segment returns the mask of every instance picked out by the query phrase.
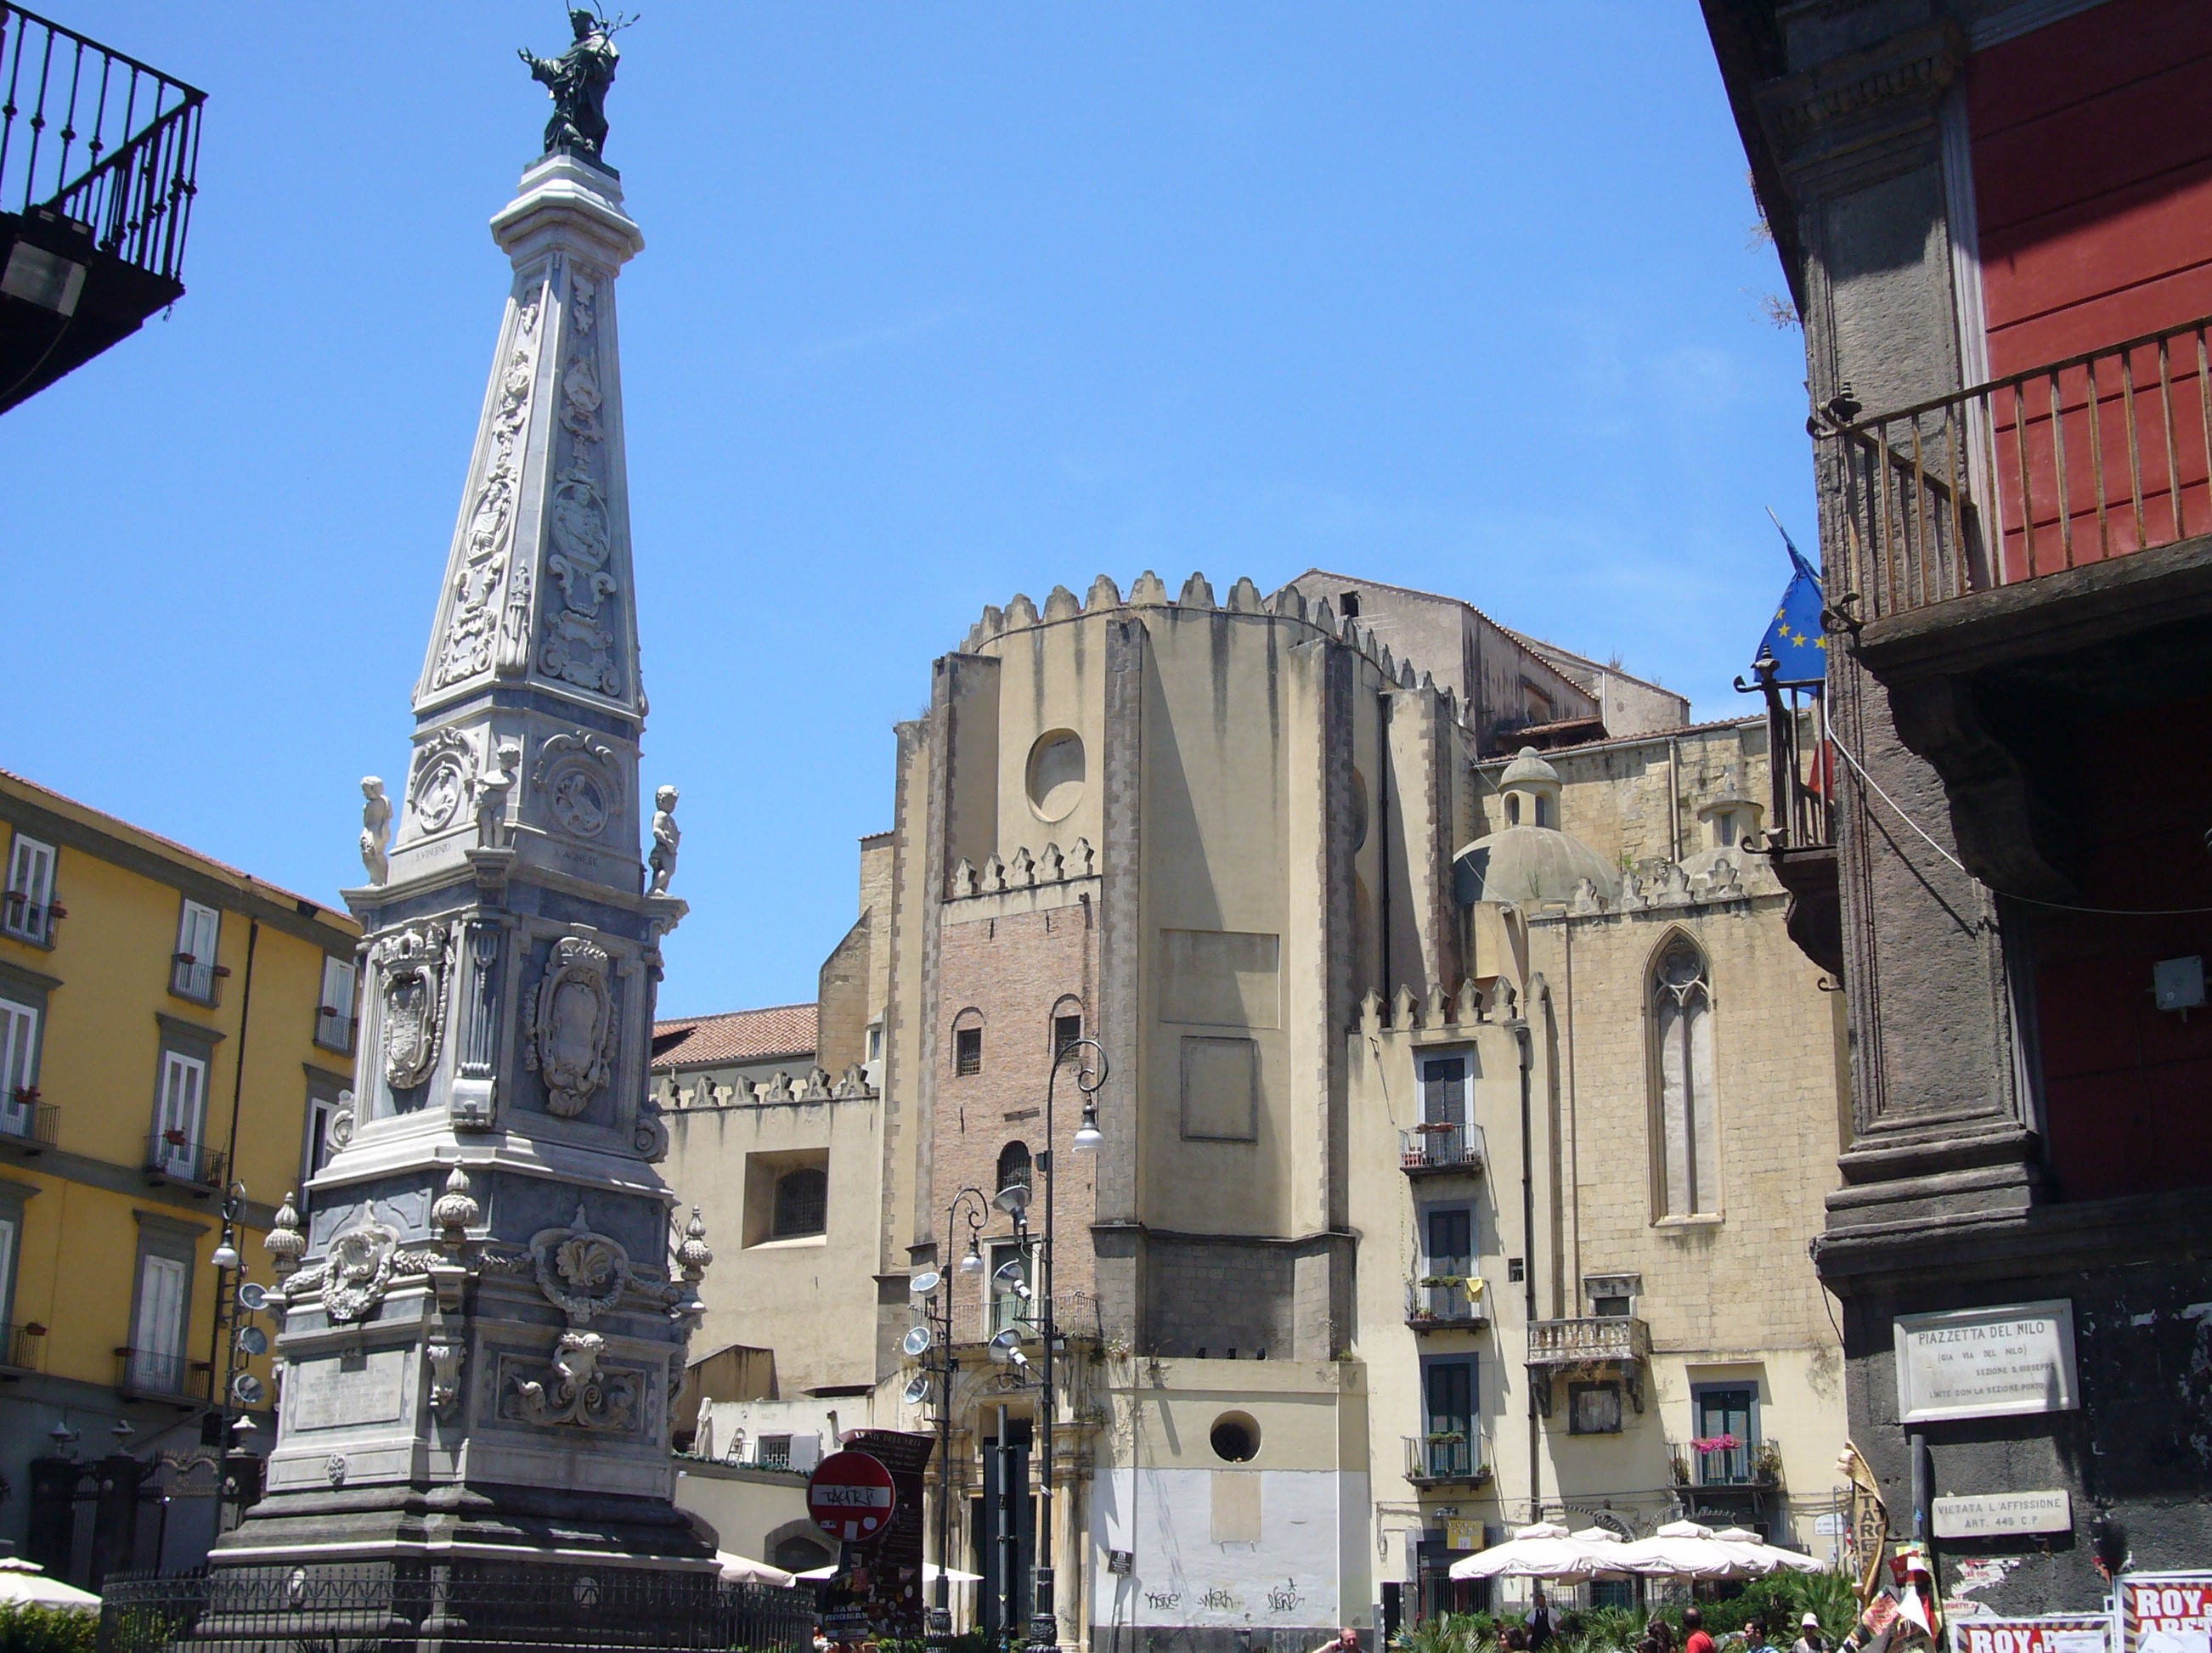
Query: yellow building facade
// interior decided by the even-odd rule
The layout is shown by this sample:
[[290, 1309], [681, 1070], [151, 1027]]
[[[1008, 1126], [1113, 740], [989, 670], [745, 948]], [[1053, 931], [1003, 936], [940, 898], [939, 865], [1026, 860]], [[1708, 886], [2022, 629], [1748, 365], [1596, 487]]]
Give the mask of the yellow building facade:
[[[0, 902], [0, 1541], [67, 1575], [192, 1564], [215, 1533], [215, 1455], [227, 1385], [240, 1446], [266, 1443], [271, 1395], [266, 1355], [230, 1354], [225, 1291], [269, 1272], [260, 1242], [277, 1206], [326, 1152], [323, 1137], [351, 1079], [358, 927], [349, 917], [2, 771], [0, 824], [7, 878]], [[141, 1488], [135, 1507], [93, 1498], [94, 1462]], [[217, 1271], [228, 1200], [242, 1271]]]

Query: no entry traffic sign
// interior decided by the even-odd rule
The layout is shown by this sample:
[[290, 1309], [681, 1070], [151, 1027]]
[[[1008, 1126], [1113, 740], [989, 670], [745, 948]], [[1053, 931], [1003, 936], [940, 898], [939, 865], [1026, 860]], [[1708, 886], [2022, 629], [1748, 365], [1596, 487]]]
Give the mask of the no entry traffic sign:
[[895, 1485], [890, 1470], [875, 1457], [856, 1450], [839, 1450], [822, 1459], [811, 1477], [807, 1495], [810, 1513], [821, 1530], [845, 1542], [863, 1543], [880, 1539], [888, 1526], [896, 1504]]

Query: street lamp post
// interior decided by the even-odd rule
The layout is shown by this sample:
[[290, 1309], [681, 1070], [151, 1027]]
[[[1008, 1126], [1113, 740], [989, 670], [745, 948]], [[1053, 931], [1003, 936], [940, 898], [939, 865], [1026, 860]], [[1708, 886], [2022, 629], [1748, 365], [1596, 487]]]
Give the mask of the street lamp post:
[[939, 1502], [938, 1514], [938, 1571], [928, 1620], [927, 1639], [934, 1645], [948, 1646], [952, 1638], [949, 1589], [950, 1507], [952, 1492], [950, 1462], [954, 1374], [959, 1365], [952, 1347], [951, 1258], [956, 1220], [972, 1197], [973, 1208], [964, 1210], [969, 1227], [969, 1247], [957, 1268], [964, 1275], [980, 1274], [983, 1267], [978, 1237], [988, 1214], [988, 1195], [972, 1186], [961, 1188], [946, 1209], [947, 1238], [937, 1267], [915, 1280], [924, 1312], [933, 1330], [936, 1354], [932, 1366], [938, 1381], [938, 1409]]
[[1096, 1095], [1108, 1075], [1108, 1061], [1102, 1046], [1094, 1039], [1080, 1036], [1056, 1048], [1048, 1078], [1044, 1114], [1046, 1149], [1038, 1164], [1044, 1180], [1045, 1216], [1040, 1253], [1042, 1363], [1040, 1405], [1041, 1448], [1039, 1528], [1030, 1644], [1032, 1650], [1056, 1649], [1058, 1638], [1054, 1591], [1053, 1494], [1055, 1345], [1058, 1339], [1053, 1278], [1056, 1163], [1054, 1102], [1058, 1075], [1071, 1056], [1091, 1053], [1088, 1067], [1079, 1059], [1075, 1079], [1083, 1096], [1082, 1119], [1071, 1143], [1079, 1152], [1094, 1152], [1103, 1140], [1097, 1121]]

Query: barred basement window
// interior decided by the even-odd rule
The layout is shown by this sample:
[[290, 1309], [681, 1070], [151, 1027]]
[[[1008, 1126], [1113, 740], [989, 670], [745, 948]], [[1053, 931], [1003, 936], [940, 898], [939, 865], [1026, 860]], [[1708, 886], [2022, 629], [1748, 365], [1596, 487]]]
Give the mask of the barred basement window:
[[954, 1064], [956, 1075], [965, 1076], [980, 1073], [982, 1052], [982, 1029], [977, 1026], [957, 1029], [954, 1036]]
[[1025, 1144], [1018, 1140], [1010, 1142], [1003, 1148], [997, 1162], [997, 1188], [1000, 1192], [1017, 1185], [1025, 1188], [1033, 1187], [1031, 1177], [1032, 1158]]
[[781, 1239], [823, 1234], [826, 1227], [826, 1172], [819, 1169], [804, 1168], [787, 1171], [776, 1181], [772, 1238]]

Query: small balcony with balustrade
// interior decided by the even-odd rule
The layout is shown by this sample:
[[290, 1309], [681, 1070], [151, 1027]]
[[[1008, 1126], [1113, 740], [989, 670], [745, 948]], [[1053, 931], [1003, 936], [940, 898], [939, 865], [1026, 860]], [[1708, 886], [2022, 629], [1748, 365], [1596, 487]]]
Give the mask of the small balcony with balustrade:
[[1617, 1378], [1637, 1413], [1644, 1410], [1645, 1378], [1652, 1351], [1648, 1323], [1630, 1316], [1598, 1316], [1537, 1321], [1529, 1325], [1527, 1364], [1540, 1413], [1548, 1419], [1552, 1414], [1554, 1377]]

